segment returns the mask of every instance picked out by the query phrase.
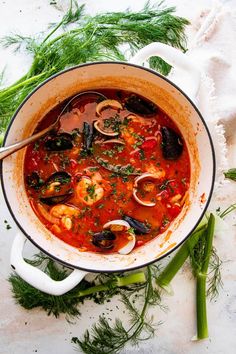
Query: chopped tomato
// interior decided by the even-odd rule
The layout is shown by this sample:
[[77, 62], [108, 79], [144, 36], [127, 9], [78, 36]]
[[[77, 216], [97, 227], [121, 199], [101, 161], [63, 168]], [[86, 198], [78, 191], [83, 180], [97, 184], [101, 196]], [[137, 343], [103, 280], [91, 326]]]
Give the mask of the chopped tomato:
[[157, 143], [156, 139], [148, 139], [150, 140], [146, 140], [142, 143], [141, 148], [145, 151], [150, 151], [154, 149], [156, 147]]
[[172, 207], [168, 209], [168, 212], [171, 217], [175, 217], [180, 213], [181, 209], [182, 208], [177, 205], [172, 205], [174, 206], [170, 206]]

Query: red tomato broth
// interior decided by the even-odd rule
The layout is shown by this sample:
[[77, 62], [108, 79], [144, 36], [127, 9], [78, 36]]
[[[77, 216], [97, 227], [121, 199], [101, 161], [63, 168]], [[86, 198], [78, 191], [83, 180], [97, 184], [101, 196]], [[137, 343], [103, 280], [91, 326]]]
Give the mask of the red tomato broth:
[[[156, 120], [156, 124], [152, 126], [143, 125], [138, 122], [130, 121], [125, 125], [121, 125], [119, 137], [124, 139], [126, 145], [93, 143], [94, 152], [110, 163], [124, 165], [131, 165], [142, 172], [154, 172], [164, 171], [165, 175], [155, 182], [155, 187], [151, 194], [151, 199], [156, 201], [156, 205], [152, 207], [143, 206], [137, 203], [133, 197], [132, 192], [135, 176], [130, 174], [126, 176], [120, 176], [101, 166], [95, 159], [93, 155], [86, 156], [80, 155], [83, 148], [83, 134], [78, 133], [73, 141], [74, 147], [69, 150], [47, 152], [44, 147], [47, 136], [27, 148], [24, 167], [25, 180], [35, 171], [44, 182], [55, 172], [64, 171], [71, 175], [70, 187], [74, 192], [82, 176], [86, 175], [85, 169], [94, 168], [90, 177], [98, 172], [102, 177], [102, 187], [104, 191], [103, 197], [92, 205], [86, 205], [85, 201], [78, 199], [76, 192], [67, 200], [63, 204], [76, 209], [79, 214], [71, 216], [72, 226], [69, 231], [62, 225], [61, 218], [56, 226], [46, 217], [52, 210], [53, 206], [49, 206], [39, 202], [42, 195], [42, 189], [37, 190], [25, 184], [30, 203], [34, 211], [43, 224], [55, 235], [65, 242], [84, 251], [108, 253], [116, 252], [128, 242], [127, 235], [116, 233], [116, 238], [113, 249], [104, 250], [92, 244], [92, 234], [102, 231], [103, 225], [109, 221], [122, 218], [124, 214], [146, 223], [151, 227], [151, 231], [144, 235], [136, 235], [136, 247], [141, 246], [166, 230], [180, 212], [183, 206], [178, 200], [174, 203], [170, 202], [173, 197], [180, 195], [182, 200], [189, 187], [190, 175], [190, 163], [189, 156], [185, 142], [183, 140], [183, 152], [177, 160], [165, 160], [162, 153], [162, 138], [159, 127], [165, 126], [171, 128], [176, 132], [181, 135], [173, 120], [159, 108], [155, 116], [146, 118]], [[95, 111], [97, 101], [84, 98], [79, 100], [77, 106], [73, 105], [72, 110], [63, 116], [61, 127], [63, 131], [71, 133], [77, 127], [80, 131], [84, 120], [90, 123], [97, 118]], [[40, 130], [55, 120], [64, 105], [61, 104], [48, 113], [39, 124], [36, 130]], [[132, 93], [108, 89], [99, 91], [110, 99], [115, 99], [122, 103]], [[107, 119], [118, 111], [109, 108], [104, 114]], [[118, 113], [122, 119], [133, 112], [124, 109]], [[76, 125], [75, 114], [78, 118]]]

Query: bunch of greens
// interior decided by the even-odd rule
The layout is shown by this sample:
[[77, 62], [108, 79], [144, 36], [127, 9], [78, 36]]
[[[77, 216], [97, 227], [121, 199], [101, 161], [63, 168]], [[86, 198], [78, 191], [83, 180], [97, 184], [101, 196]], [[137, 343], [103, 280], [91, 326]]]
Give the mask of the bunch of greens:
[[[1, 40], [1, 44], [8, 47], [13, 45], [16, 51], [22, 48], [33, 57], [32, 64], [28, 72], [16, 82], [9, 86], [0, 90], [0, 144], [1, 144], [5, 130], [15, 110], [23, 100], [36, 86], [49, 77], [68, 67], [87, 62], [105, 60], [126, 60], [120, 46], [126, 45], [128, 51], [132, 54], [140, 48], [152, 42], [160, 42], [165, 43], [185, 51], [186, 45], [184, 32], [185, 26], [189, 23], [186, 19], [179, 17], [173, 15], [175, 10], [173, 7], [165, 8], [162, 3], [151, 7], [148, 3], [140, 12], [133, 12], [129, 10], [122, 12], [114, 12], [89, 16], [84, 14], [84, 5], [78, 6], [77, 1], [71, 0], [70, 8], [59, 23], [53, 25], [53, 29], [43, 38], [35, 38], [24, 36], [18, 34], [5, 37]], [[150, 61], [151, 67], [165, 74], [169, 72], [170, 66], [159, 58], [153, 57]]]

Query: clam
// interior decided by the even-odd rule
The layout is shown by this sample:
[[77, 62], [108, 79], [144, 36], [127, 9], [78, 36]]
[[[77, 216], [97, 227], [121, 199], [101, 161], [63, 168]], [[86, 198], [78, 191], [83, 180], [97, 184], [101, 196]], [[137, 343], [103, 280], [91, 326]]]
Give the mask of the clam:
[[108, 230], [113, 233], [115, 233], [119, 234], [119, 232], [126, 233], [128, 233], [128, 241], [123, 247], [118, 250], [118, 253], [125, 255], [131, 252], [135, 246], [136, 240], [135, 234], [131, 231], [131, 227], [129, 223], [127, 221], [123, 220], [113, 220], [109, 222], [105, 224], [104, 223], [103, 229]]
[[100, 145], [105, 144], [116, 144], [125, 145], [125, 142], [123, 140], [119, 139], [111, 139], [107, 140], [100, 140], [100, 141], [98, 140], [94, 143], [98, 144], [102, 144]]
[[[119, 127], [121, 122], [120, 118], [118, 114], [117, 113], [114, 117], [103, 119], [101, 118], [94, 122], [94, 126], [97, 131], [104, 135], [109, 136], [117, 136], [119, 133]], [[112, 108], [117, 110], [121, 110], [123, 108], [121, 103], [118, 101], [110, 99], [102, 101], [97, 105], [96, 109], [96, 113], [100, 118], [102, 111], [106, 109], [107, 108]]]
[[71, 188], [70, 187], [71, 177], [67, 172], [63, 171], [59, 171], [52, 174], [46, 181], [44, 185], [42, 191], [43, 195], [44, 196], [40, 197], [40, 201], [44, 204], [49, 205], [53, 205], [64, 202], [72, 196], [73, 192]]
[[172, 129], [168, 127], [163, 126], [161, 129], [162, 139], [162, 149], [163, 157], [168, 160], [174, 160], [178, 159], [181, 155], [183, 151], [183, 144], [181, 136]]
[[146, 200], [142, 200], [138, 195], [138, 194], [140, 191], [140, 185], [142, 182], [142, 187], [141, 191], [145, 194], [151, 193], [155, 188], [155, 181], [159, 179], [157, 176], [157, 175], [147, 172], [139, 176], [134, 180], [133, 192], [133, 196], [136, 201], [143, 206], [152, 207], [156, 205], [156, 202], [155, 202], [151, 200], [150, 201]]
[[96, 107], [96, 112], [98, 116], [100, 116], [103, 109], [104, 110], [106, 108], [111, 108], [115, 109], [120, 110], [123, 108], [121, 103], [119, 101], [110, 99], [106, 99], [108, 100], [104, 100], [98, 103]]
[[151, 116], [156, 114], [158, 110], [156, 105], [150, 101], [140, 96], [135, 94], [131, 94], [125, 101], [125, 108], [131, 112], [139, 115], [146, 116]]
[[73, 148], [73, 138], [71, 134], [67, 133], [61, 133], [54, 136], [49, 136], [48, 140], [45, 142], [44, 147], [46, 150], [51, 151], [61, 151], [68, 150]]
[[134, 230], [134, 232], [138, 235], [142, 234], [146, 234], [150, 232], [150, 227], [146, 225], [146, 224], [138, 220], [133, 218], [133, 217], [126, 215], [124, 215], [123, 218]]
[[103, 229], [108, 229], [113, 232], [116, 231], [126, 231], [131, 228], [130, 227], [129, 223], [124, 220], [113, 220], [109, 222], [108, 221], [105, 225], [104, 223]]
[[119, 135], [119, 131], [115, 131], [110, 128], [109, 129], [105, 127], [104, 121], [105, 122], [109, 120], [107, 119], [103, 120], [101, 119], [96, 121], [95, 120], [94, 125], [95, 129], [102, 134], [108, 136], [115, 136]]
[[124, 117], [128, 120], [126, 121], [131, 121], [139, 123], [142, 125], [145, 125], [150, 127], [150, 128], [157, 124], [157, 122], [155, 118], [144, 118], [140, 116], [134, 114], [130, 114], [126, 117]]

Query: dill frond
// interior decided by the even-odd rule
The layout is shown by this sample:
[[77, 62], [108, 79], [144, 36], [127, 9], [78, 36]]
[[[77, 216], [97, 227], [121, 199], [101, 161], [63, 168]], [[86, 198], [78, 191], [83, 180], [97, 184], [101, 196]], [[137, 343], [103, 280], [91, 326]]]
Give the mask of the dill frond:
[[229, 171], [224, 172], [225, 178], [232, 179], [230, 180], [236, 181], [236, 168], [232, 168], [228, 170]]
[[[19, 34], [10, 35], [0, 40], [3, 46], [9, 46], [13, 45], [14, 50], [22, 49], [32, 56], [33, 62], [28, 72], [16, 82], [11, 85], [0, 90], [0, 136], [2, 137], [9, 122], [14, 112], [24, 99], [35, 87], [54, 74], [72, 66], [87, 62], [107, 60], [118, 60], [125, 61], [126, 59], [121, 49], [124, 44], [127, 48], [127, 53], [133, 54], [139, 49], [148, 44], [154, 41], [168, 44], [185, 51], [186, 49], [186, 41], [184, 30], [189, 21], [185, 19], [174, 15], [174, 7], [165, 8], [162, 3], [151, 7], [148, 3], [140, 12], [133, 12], [129, 10], [122, 12], [114, 12], [90, 16], [84, 14], [84, 5], [78, 6], [77, 1], [71, 0], [69, 9], [58, 24], [54, 24], [50, 32], [43, 39], [41, 35], [34, 37], [23, 36]], [[151, 67], [166, 75], [171, 67], [159, 58], [155, 57], [150, 60]], [[60, 34], [56, 33], [60, 28]]]
[[213, 247], [210, 260], [209, 266], [210, 270], [208, 273], [208, 277], [207, 282], [208, 283], [207, 296], [212, 300], [219, 296], [219, 289], [223, 287], [223, 283], [221, 275], [221, 268], [222, 262], [217, 254], [216, 249]]
[[160, 302], [160, 296], [159, 292], [154, 291], [153, 282], [155, 275], [155, 268], [148, 265], [147, 270], [146, 281], [142, 296], [139, 300], [141, 299], [143, 304], [141, 310], [135, 306], [135, 302], [133, 297], [126, 293], [124, 288], [121, 293], [121, 300], [125, 306], [130, 318], [130, 327], [126, 329], [120, 319], [115, 319], [114, 323], [111, 325], [105, 317], [101, 316], [96, 324], [93, 325], [91, 331], [86, 331], [81, 339], [74, 337], [72, 338], [72, 342], [78, 346], [84, 353], [91, 354], [114, 354], [119, 353], [122, 348], [129, 342], [134, 345], [136, 345], [141, 341], [151, 338], [154, 334], [157, 327], [160, 323], [154, 324], [152, 318], [148, 318], [148, 308]]

